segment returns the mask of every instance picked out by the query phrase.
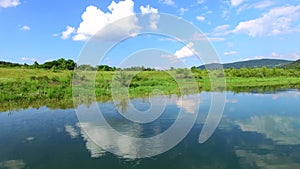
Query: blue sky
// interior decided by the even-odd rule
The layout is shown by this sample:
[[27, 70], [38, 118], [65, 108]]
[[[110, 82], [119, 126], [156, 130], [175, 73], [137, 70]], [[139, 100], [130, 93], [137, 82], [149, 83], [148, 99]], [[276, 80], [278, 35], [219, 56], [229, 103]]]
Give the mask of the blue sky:
[[[0, 40], [1, 44], [0, 49], [0, 60], [22, 63], [31, 63], [36, 60], [40, 63], [51, 60], [60, 58], [64, 58], [77, 60], [80, 52], [89, 38], [98, 30], [110, 23], [125, 16], [132, 15], [139, 13], [165, 13], [174, 15], [190, 22], [203, 32], [211, 42], [215, 48], [221, 62], [228, 62], [252, 59], [267, 58], [276, 58], [292, 60], [300, 59], [300, 0], [202, 0], [191, 0], [187, 1], [179, 0], [145, 0], [141, 1], [125, 0], [120, 1], [100, 0], [7, 0], [0, 0]], [[169, 52], [173, 54], [190, 66], [199, 64], [187, 48], [181, 44], [167, 40], [161, 37], [155, 40], [146, 40], [139, 37], [129, 45], [120, 45], [119, 50], [113, 51], [111, 55], [104, 63], [117, 66], [126, 53], [119, 52], [127, 49], [127, 55], [137, 50], [136, 46], [143, 46], [139, 49], [150, 47], [158, 47], [167, 48]], [[151, 57], [146, 54], [145, 57]]]

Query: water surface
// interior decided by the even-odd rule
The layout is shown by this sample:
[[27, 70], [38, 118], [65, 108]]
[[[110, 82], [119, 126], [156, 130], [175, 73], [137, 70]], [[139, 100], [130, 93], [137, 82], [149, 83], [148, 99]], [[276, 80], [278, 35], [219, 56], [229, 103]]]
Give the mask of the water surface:
[[[134, 144], [125, 139], [118, 139], [118, 151], [125, 156], [118, 156], [108, 152], [96, 145], [82, 129], [84, 127], [94, 130], [97, 138], [107, 140], [107, 146], [116, 140], [109, 138], [105, 130], [99, 130], [101, 126], [90, 123], [80, 125], [74, 109], [60, 109], [52, 110], [46, 107], [35, 108], [0, 113], [0, 168], [17, 169], [25, 168], [40, 169], [61, 169], [103, 168], [107, 169], [126, 168], [160, 169], [169, 168], [175, 169], [210, 168], [273, 168], [300, 168], [300, 92], [295, 90], [272, 93], [228, 93], [224, 113], [220, 125], [209, 140], [202, 144], [197, 141], [210, 105], [210, 93], [201, 93], [200, 107], [196, 122], [187, 136], [174, 148], [162, 154], [150, 158], [136, 159], [128, 151], [135, 153], [139, 147], [127, 147]], [[147, 138], [166, 131], [174, 122], [181, 107], [184, 111], [187, 117], [195, 115], [192, 110], [195, 105], [184, 104], [183, 108], [176, 96], [171, 96], [164, 112], [158, 119], [150, 123], [141, 124], [128, 121], [120, 114], [111, 102], [97, 103], [110, 125], [121, 133], [132, 136]], [[138, 110], [147, 110], [150, 106], [146, 99], [133, 99], [132, 102]], [[195, 95], [184, 96], [185, 103], [191, 103]], [[161, 143], [158, 139], [155, 144], [158, 148]]]

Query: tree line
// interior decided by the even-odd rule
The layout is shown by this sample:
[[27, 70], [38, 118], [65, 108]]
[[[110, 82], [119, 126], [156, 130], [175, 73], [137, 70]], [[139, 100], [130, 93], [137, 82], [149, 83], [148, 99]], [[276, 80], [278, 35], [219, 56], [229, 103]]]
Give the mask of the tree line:
[[0, 67], [15, 67], [32, 68], [38, 68], [47, 69], [70, 70], [74, 70], [75, 66], [76, 68], [76, 64], [73, 60], [69, 59], [67, 60], [62, 58], [60, 59], [46, 62], [42, 64], [40, 64], [36, 61], [32, 64], [30, 65], [26, 63], [23, 64], [0, 61]]
[[[168, 71], [174, 71], [181, 76], [186, 78], [190, 76], [189, 71], [193, 72], [194, 76], [201, 78], [207, 76], [207, 71], [212, 71], [220, 77], [225, 77], [223, 76], [232, 77], [242, 77], [246, 78], [253, 77], [261, 78], [266, 77], [290, 76], [299, 77], [300, 73], [299, 69], [293, 68], [268, 68], [264, 66], [260, 68], [239, 68], [241, 69], [230, 68], [224, 69], [224, 72], [217, 70], [201, 70], [194, 66], [190, 69], [184, 68], [175, 68], [171, 67]], [[46, 69], [55, 71], [58, 70], [74, 70], [75, 68], [83, 70], [100, 71], [114, 71], [118, 70], [118, 71], [122, 70], [127, 71], [156, 71], [156, 69], [142, 66], [135, 66], [128, 68], [119, 68], [113, 67], [106, 65], [99, 65], [95, 66], [87, 65], [77, 65], [73, 60], [61, 58], [56, 60], [50, 61], [40, 64], [36, 60], [33, 64], [29, 65], [25, 63], [23, 64], [0, 61], [0, 67], [18, 67], [36, 69]]]
[[156, 71], [154, 70], [156, 69], [142, 66], [135, 66], [127, 68], [122, 69], [120, 68], [116, 68], [114, 65], [113, 67], [106, 65], [101, 65], [93, 66], [85, 64], [77, 65], [73, 60], [69, 59], [67, 60], [63, 58], [62, 58], [55, 60], [46, 62], [42, 64], [40, 64], [36, 61], [32, 64], [30, 65], [25, 63], [23, 64], [0, 61], [0, 67], [13, 67], [32, 68], [34, 69], [39, 68], [43, 69], [60, 70], [73, 70], [76, 68], [81, 70], [100, 71], [114, 71], [118, 70], [135, 71]]

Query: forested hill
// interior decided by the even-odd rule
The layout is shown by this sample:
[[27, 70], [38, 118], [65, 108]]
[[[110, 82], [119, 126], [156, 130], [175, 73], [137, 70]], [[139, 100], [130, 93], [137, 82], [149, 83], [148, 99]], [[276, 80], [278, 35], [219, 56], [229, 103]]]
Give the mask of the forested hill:
[[[237, 68], [235, 69], [244, 68], [260, 68], [264, 66], [268, 67], [269, 68], [280, 67], [287, 64], [292, 63], [293, 61], [277, 59], [259, 59], [257, 60], [240, 61], [238, 62], [228, 63], [222, 64], [223, 66], [223, 68]], [[214, 63], [210, 64], [207, 64], [206, 66], [209, 67], [215, 67], [219, 65], [220, 64]], [[198, 67], [200, 69], [205, 69], [205, 64]]]
[[299, 60], [292, 62], [281, 66], [279, 67], [286, 68], [293, 68], [300, 69], [300, 59]]

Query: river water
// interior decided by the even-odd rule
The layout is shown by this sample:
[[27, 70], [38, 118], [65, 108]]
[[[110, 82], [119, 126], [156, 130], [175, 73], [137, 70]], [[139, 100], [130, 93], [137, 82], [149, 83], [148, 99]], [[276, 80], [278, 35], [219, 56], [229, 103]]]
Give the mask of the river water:
[[[143, 124], [130, 122], [123, 117], [121, 113], [127, 113], [126, 103], [120, 107], [124, 111], [119, 113], [112, 102], [100, 102], [96, 103], [100, 108], [109, 124], [121, 134], [137, 137], [147, 138], [164, 132], [173, 124], [178, 114], [178, 110], [182, 109], [188, 118], [196, 116], [192, 109], [196, 106], [193, 103], [194, 98], [200, 95], [198, 114], [195, 123], [190, 131], [180, 143], [171, 149], [161, 154], [146, 158], [137, 158], [133, 155], [140, 149], [127, 139], [112, 138], [109, 131], [99, 125], [79, 122], [75, 109], [50, 109], [46, 107], [32, 108], [0, 113], [0, 168], [17, 169], [27, 168], [32, 169], [73, 169], [94, 168], [113, 169], [122, 168], [163, 169], [170, 168], [175, 169], [226, 168], [230, 169], [247, 168], [300, 168], [300, 92], [296, 90], [289, 90], [272, 93], [236, 93], [228, 92], [224, 112], [220, 123], [211, 137], [205, 142], [200, 144], [198, 139], [211, 103], [211, 93], [202, 93], [198, 95], [192, 95], [184, 96], [181, 102], [177, 96], [170, 96], [163, 113], [159, 118], [152, 122]], [[147, 110], [150, 105], [147, 99], [137, 98], [130, 101], [140, 110]], [[105, 145], [104, 147], [98, 146], [92, 138], [101, 140]], [[107, 151], [112, 144], [115, 146], [114, 150], [119, 156]], [[158, 140], [152, 143], [155, 148], [160, 147], [162, 142]], [[94, 132], [86, 133], [84, 128]], [[80, 105], [87, 108], [89, 105]], [[158, 100], [161, 96], [155, 96]], [[155, 149], [143, 151], [155, 151]]]

